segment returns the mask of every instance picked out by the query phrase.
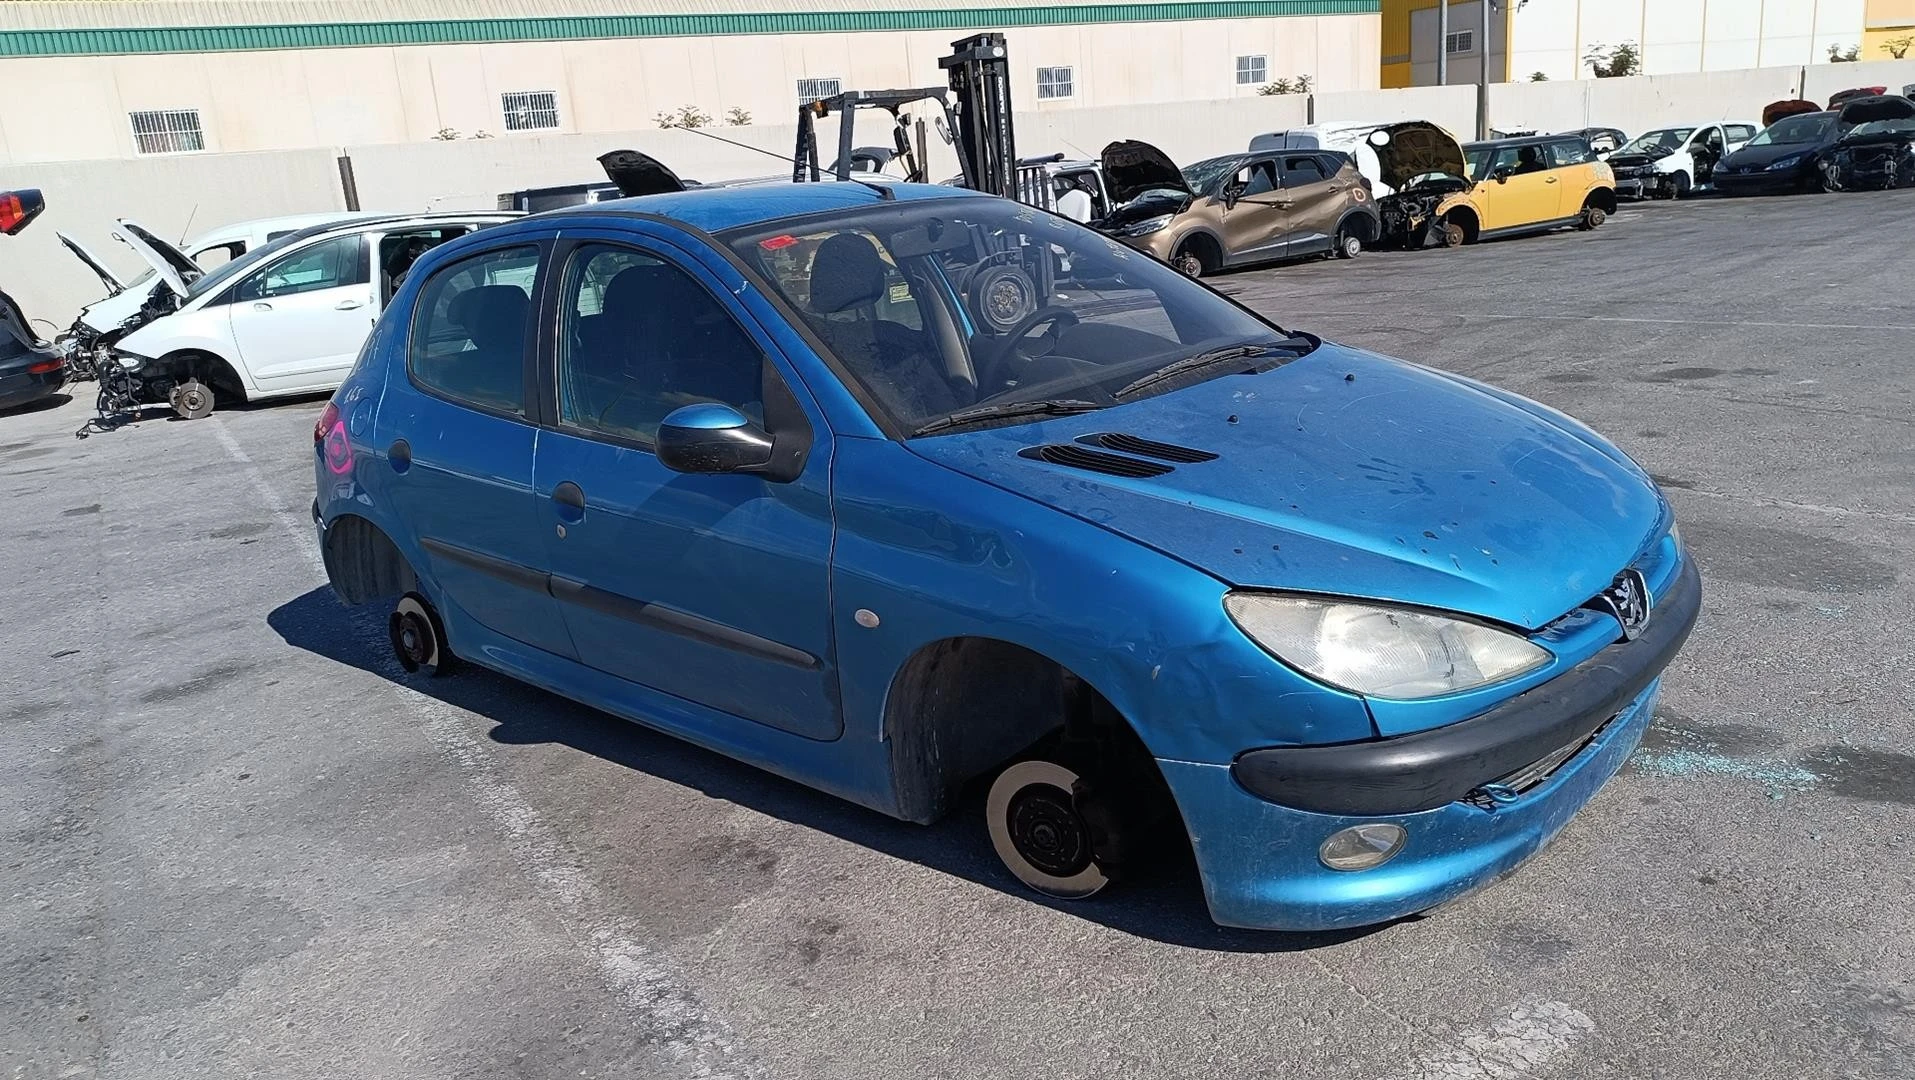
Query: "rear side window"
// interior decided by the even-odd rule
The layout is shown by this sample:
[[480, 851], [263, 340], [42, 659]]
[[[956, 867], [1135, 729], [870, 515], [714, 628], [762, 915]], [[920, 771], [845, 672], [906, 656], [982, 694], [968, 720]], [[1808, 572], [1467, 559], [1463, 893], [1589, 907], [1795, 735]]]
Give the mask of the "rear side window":
[[533, 302], [540, 258], [539, 248], [529, 245], [486, 252], [447, 266], [431, 276], [419, 294], [408, 351], [408, 371], [415, 384], [449, 398], [489, 410], [523, 416], [525, 412], [524, 377], [526, 352], [535, 320]]
[[1756, 129], [1747, 125], [1729, 125], [1727, 129], [1730, 141], [1745, 142], [1754, 137]]
[[1326, 178], [1319, 158], [1313, 154], [1282, 158], [1282, 182], [1285, 187], [1300, 187], [1319, 182]]
[[1586, 163], [1595, 159], [1588, 145], [1580, 140], [1566, 140], [1549, 143], [1550, 164], [1554, 167], [1560, 167]]

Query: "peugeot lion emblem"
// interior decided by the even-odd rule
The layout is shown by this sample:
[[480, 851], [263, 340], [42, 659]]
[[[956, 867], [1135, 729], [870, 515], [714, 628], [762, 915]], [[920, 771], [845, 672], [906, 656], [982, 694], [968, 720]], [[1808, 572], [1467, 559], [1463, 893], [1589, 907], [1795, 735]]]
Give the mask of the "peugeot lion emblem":
[[1652, 605], [1652, 598], [1644, 576], [1636, 569], [1626, 569], [1602, 592], [1595, 598], [1595, 605], [1617, 618], [1622, 630], [1622, 640], [1631, 641], [1637, 637], [1649, 619]]

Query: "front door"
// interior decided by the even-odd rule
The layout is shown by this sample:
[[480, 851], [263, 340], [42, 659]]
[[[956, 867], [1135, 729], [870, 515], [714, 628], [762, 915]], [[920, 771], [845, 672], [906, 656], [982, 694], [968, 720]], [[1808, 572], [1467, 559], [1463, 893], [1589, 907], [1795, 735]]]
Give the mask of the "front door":
[[1549, 171], [1542, 145], [1530, 145], [1500, 147], [1490, 165], [1490, 180], [1478, 186], [1486, 207], [1483, 229], [1489, 231], [1517, 228], [1553, 220], [1559, 217], [1561, 179]]
[[1565, 138], [1548, 143], [1548, 162], [1559, 182], [1556, 186], [1558, 197], [1556, 216], [1567, 217], [1580, 214], [1585, 200], [1594, 185], [1594, 155], [1588, 144], [1581, 139]]
[[1344, 204], [1343, 183], [1325, 172], [1321, 158], [1311, 154], [1296, 154], [1279, 157], [1280, 179], [1289, 217], [1285, 251], [1287, 257], [1328, 250], [1332, 247], [1341, 211]]
[[709, 262], [661, 240], [641, 249], [622, 237], [583, 237], [563, 256], [547, 412], [557, 423], [539, 437], [534, 478], [541, 525], [550, 553], [553, 589], [582, 661], [611, 675], [721, 712], [821, 740], [841, 733], [831, 632], [829, 442], [816, 439], [801, 475], [788, 483], [742, 474], [680, 474], [665, 468], [651, 452], [660, 420], [682, 405], [711, 400], [733, 406], [781, 439], [822, 428], [803, 413], [770, 339], [730, 298], [747, 288], [737, 272], [713, 256]]
[[370, 259], [364, 235], [355, 233], [323, 239], [280, 257], [237, 283], [229, 309], [232, 335], [240, 358], [261, 391], [279, 392], [335, 386], [343, 380], [371, 330], [378, 313], [370, 275]]
[[1227, 262], [1236, 263], [1264, 261], [1281, 257], [1284, 253], [1284, 236], [1290, 229], [1290, 213], [1287, 199], [1279, 184], [1274, 160], [1263, 160], [1248, 164], [1249, 177], [1239, 184], [1233, 180], [1234, 203], [1225, 210], [1223, 217]]
[[548, 527], [532, 493], [534, 454], [539, 432], [527, 403], [536, 277], [541, 267], [541, 247], [524, 243], [474, 255], [440, 269], [421, 289], [408, 345], [405, 376], [389, 379], [376, 417], [373, 442], [385, 459], [384, 488], [398, 520], [413, 528], [412, 547], [422, 554], [457, 648], [462, 616], [500, 635], [561, 656], [574, 656], [565, 624], [548, 590], [544, 530]]

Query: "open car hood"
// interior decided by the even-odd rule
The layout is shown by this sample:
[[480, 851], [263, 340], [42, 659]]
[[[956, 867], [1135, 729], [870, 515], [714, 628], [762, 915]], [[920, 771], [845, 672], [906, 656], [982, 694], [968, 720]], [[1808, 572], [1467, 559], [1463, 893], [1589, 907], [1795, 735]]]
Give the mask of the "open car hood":
[[1881, 95], [1856, 99], [1845, 104], [1839, 110], [1838, 122], [1845, 127], [1853, 126], [1869, 122], [1915, 118], [1915, 101], [1898, 95]]
[[1468, 169], [1464, 152], [1459, 142], [1442, 127], [1426, 121], [1411, 121], [1383, 126], [1370, 134], [1367, 143], [1377, 158], [1379, 171], [1378, 181], [1397, 191], [1403, 191], [1418, 177], [1436, 173], [1468, 181]]
[[119, 238], [152, 266], [162, 282], [182, 300], [188, 299], [188, 284], [204, 275], [202, 269], [178, 249], [136, 223], [127, 219], [119, 219], [117, 223], [120, 227]]
[[126, 288], [126, 283], [104, 265], [102, 261], [80, 242], [62, 232], [56, 232], [56, 236], [62, 244], [96, 274], [107, 289], [109, 296], [116, 295]]
[[651, 156], [635, 150], [625, 149], [608, 152], [598, 158], [599, 163], [622, 196], [629, 197], [684, 191], [688, 185], [668, 167]]
[[1176, 164], [1156, 146], [1137, 140], [1122, 140], [1107, 145], [1099, 156], [1111, 201], [1119, 204], [1128, 202], [1152, 190], [1170, 190], [1193, 194]]

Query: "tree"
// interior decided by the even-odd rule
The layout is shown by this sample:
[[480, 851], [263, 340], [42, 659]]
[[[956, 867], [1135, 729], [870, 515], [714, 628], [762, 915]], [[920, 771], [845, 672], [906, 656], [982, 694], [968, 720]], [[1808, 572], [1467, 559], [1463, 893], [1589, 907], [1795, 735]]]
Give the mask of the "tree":
[[1614, 46], [1596, 46], [1583, 58], [1597, 78], [1606, 78], [1641, 75], [1641, 59], [1638, 47], [1633, 42], [1625, 42]]
[[1542, 82], [1549, 81], [1549, 77], [1546, 72], [1536, 71], [1530, 75], [1528, 81], [1533, 82]]
[[431, 138], [438, 141], [454, 141], [460, 138], [460, 133], [455, 129], [447, 127], [439, 129]]
[[1905, 35], [1900, 37], [1886, 40], [1881, 43], [1882, 48], [1894, 59], [1906, 59], [1911, 48], [1915, 48], [1915, 35]]
[[741, 107], [733, 106], [728, 109], [725, 119], [727, 124], [731, 126], [749, 126], [752, 122], [751, 113]]
[[1294, 78], [1278, 77], [1266, 83], [1258, 89], [1257, 94], [1264, 96], [1273, 96], [1311, 93], [1314, 85], [1313, 77], [1306, 74]]
[[1830, 63], [1855, 62], [1859, 61], [1860, 55], [1860, 46], [1850, 46], [1845, 49], [1838, 45], [1832, 44], [1827, 47], [1828, 58]]

